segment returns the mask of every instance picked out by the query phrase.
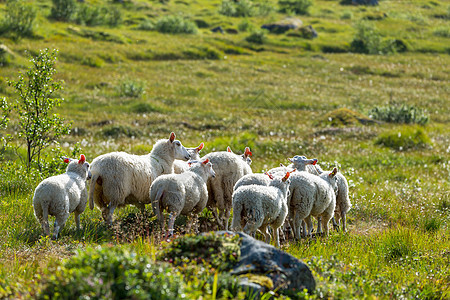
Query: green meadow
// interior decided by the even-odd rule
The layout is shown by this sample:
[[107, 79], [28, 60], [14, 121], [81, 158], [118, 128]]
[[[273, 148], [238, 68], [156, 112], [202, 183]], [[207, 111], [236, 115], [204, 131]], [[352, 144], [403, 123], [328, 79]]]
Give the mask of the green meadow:
[[[42, 236], [42, 229], [34, 216], [32, 201], [34, 189], [46, 177], [64, 172], [65, 166], [58, 156], [85, 154], [88, 161], [113, 150], [146, 155], [158, 139], [167, 138], [172, 130], [185, 147], [193, 147], [205, 142], [203, 153], [226, 150], [227, 145], [240, 154], [247, 145], [252, 149], [252, 171], [259, 172], [288, 163], [287, 158], [298, 154], [317, 159], [324, 169], [338, 168], [348, 179], [352, 206], [347, 218], [348, 232], [329, 231], [331, 236], [282, 242], [282, 249], [307, 263], [315, 276], [317, 288], [313, 294], [283, 295], [277, 292], [262, 297], [285, 299], [450, 299], [450, 2], [443, 0], [379, 1], [379, 6], [351, 5], [351, 1], [328, 0], [298, 1], [312, 3], [307, 11], [296, 14], [295, 7], [284, 9], [278, 1], [167, 0], [71, 1], [59, 12], [54, 8], [65, 1], [0, 1], [0, 96], [12, 105], [19, 97], [8, 81], [15, 80], [31, 66], [30, 59], [45, 49], [58, 49], [55, 78], [64, 87], [52, 96], [65, 99], [52, 111], [71, 123], [71, 131], [43, 150], [40, 165], [34, 164], [28, 171], [25, 163], [26, 149], [19, 132], [19, 115], [12, 109], [6, 128], [0, 128], [0, 138], [10, 137], [7, 144], [0, 144], [0, 298], [23, 299], [49, 297], [49, 283], [55, 281], [65, 262], [77, 253], [89, 261], [96, 246], [117, 251], [131, 251], [153, 263], [162, 249], [150, 205], [145, 215], [132, 206], [116, 211], [114, 224], [110, 229], [104, 224], [100, 211], [87, 209], [81, 216], [82, 231], [77, 231], [72, 215], [57, 241]], [[180, 283], [175, 271], [155, 283], [183, 289], [187, 299], [240, 299], [243, 293], [217, 291], [219, 279], [194, 278], [199, 269], [186, 267], [189, 275]], [[304, 27], [311, 25], [318, 35], [315, 39], [301, 29], [277, 33], [262, 30], [261, 25], [281, 21], [287, 17], [300, 19]], [[33, 22], [14, 26], [29, 13]], [[205, 210], [201, 218], [212, 218]], [[219, 25], [223, 32], [211, 32]], [[179, 221], [179, 235], [184, 231]], [[136, 295], [128, 299], [142, 299]]]

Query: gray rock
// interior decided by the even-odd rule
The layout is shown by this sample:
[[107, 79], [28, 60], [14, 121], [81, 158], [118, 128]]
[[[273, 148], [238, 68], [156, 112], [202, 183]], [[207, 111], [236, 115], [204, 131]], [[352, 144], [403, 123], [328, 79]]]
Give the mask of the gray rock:
[[274, 23], [265, 24], [261, 26], [262, 29], [266, 29], [270, 31], [272, 33], [283, 33], [289, 30], [295, 30], [299, 28], [303, 25], [303, 23], [300, 19], [294, 18], [286, 18], [282, 20]]
[[[301, 291], [306, 288], [310, 292], [314, 291], [316, 284], [311, 272], [307, 265], [291, 255], [261, 241], [259, 241], [244, 233], [238, 232], [239, 236], [242, 238], [241, 245], [241, 255], [238, 263], [233, 268], [231, 275], [240, 275], [247, 274], [267, 276], [273, 283], [273, 289], [282, 293], [285, 291]], [[255, 291], [259, 291], [258, 285], [250, 284], [248, 280], [244, 280], [242, 284], [249, 287]], [[224, 234], [226, 231], [219, 231], [218, 234]], [[228, 231], [227, 234], [236, 234], [236, 233]]]

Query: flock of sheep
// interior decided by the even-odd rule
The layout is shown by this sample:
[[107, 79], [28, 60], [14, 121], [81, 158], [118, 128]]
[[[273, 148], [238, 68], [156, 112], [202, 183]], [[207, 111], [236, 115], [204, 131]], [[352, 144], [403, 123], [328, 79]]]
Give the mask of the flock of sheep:
[[[34, 212], [46, 235], [50, 234], [48, 219], [49, 214], [55, 216], [53, 239], [57, 238], [70, 213], [74, 212], [77, 230], [80, 226], [80, 215], [85, 209], [89, 198], [89, 207], [98, 206], [107, 225], [112, 224], [113, 214], [116, 208], [131, 204], [145, 211], [145, 205], [150, 203], [166, 237], [173, 234], [175, 220], [178, 215], [188, 216], [187, 230], [190, 231], [200, 212], [206, 207], [211, 211], [221, 229], [227, 230], [232, 208], [233, 214], [231, 229], [254, 235], [257, 230], [264, 235], [267, 243], [272, 239], [267, 227], [271, 228], [276, 244], [279, 248], [279, 235], [283, 233], [282, 227], [289, 225], [298, 240], [303, 236], [311, 236], [313, 229], [312, 216], [318, 219], [317, 233], [328, 234], [328, 224], [331, 219], [334, 227], [338, 228], [342, 218], [343, 230], [346, 231], [346, 214], [351, 207], [348, 195], [348, 186], [346, 178], [334, 168], [332, 171], [324, 171], [316, 164], [318, 159], [308, 159], [304, 156], [295, 156], [289, 159], [291, 164], [287, 166], [281, 165], [264, 173], [253, 173], [251, 169], [251, 150], [247, 147], [242, 155], [235, 154], [230, 150], [210, 153], [200, 158], [203, 142], [197, 148], [185, 148], [172, 131], [169, 138], [157, 141], [149, 154], [140, 156], [121, 152], [114, 152], [102, 155], [94, 159], [90, 165], [82, 154], [79, 160], [63, 158], [68, 165], [66, 173], [45, 179], [36, 188], [33, 199]], [[166, 232], [164, 210], [170, 213]], [[90, 180], [89, 196], [87, 190], [86, 180]]]

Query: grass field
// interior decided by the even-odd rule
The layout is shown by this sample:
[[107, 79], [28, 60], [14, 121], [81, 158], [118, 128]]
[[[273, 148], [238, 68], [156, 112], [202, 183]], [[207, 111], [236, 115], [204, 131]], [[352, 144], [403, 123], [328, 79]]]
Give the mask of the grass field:
[[[73, 123], [71, 134], [58, 141], [63, 152], [69, 154], [78, 146], [89, 161], [101, 154], [118, 150], [138, 154], [147, 154], [155, 141], [174, 131], [186, 147], [205, 143], [204, 153], [223, 150], [229, 145], [237, 153], [249, 145], [253, 153], [252, 169], [255, 173], [274, 167], [295, 154], [318, 158], [324, 169], [338, 166], [349, 182], [352, 207], [348, 216], [348, 233], [333, 233], [327, 238], [286, 242], [281, 248], [308, 263], [318, 283], [317, 291], [311, 298], [450, 299], [450, 76], [450, 2], [442, 0], [381, 1], [377, 7], [344, 5], [337, 1], [315, 0], [307, 15], [296, 16], [306, 25], [312, 25], [320, 35], [315, 39], [306, 39], [290, 32], [281, 34], [263, 33], [265, 39], [261, 45], [246, 40], [253, 30], [243, 31], [245, 21], [255, 30], [263, 24], [283, 19], [287, 14], [278, 11], [277, 1], [254, 1], [254, 7], [265, 7], [266, 12], [247, 17], [229, 17], [219, 13], [223, 1], [142, 1], [85, 1], [91, 6], [111, 6], [119, 12], [122, 22], [114, 26], [100, 25], [92, 26], [50, 19], [52, 1], [30, 1], [37, 12], [31, 35], [19, 38], [4, 30], [0, 40], [13, 54], [0, 53], [0, 94], [12, 103], [17, 96], [7, 83], [29, 67], [29, 54], [35, 55], [44, 48], [59, 49], [56, 79], [63, 80], [64, 89], [56, 95], [66, 100], [55, 111]], [[154, 259], [159, 246], [154, 240], [155, 234], [139, 228], [129, 231], [123, 227], [130, 215], [139, 212], [134, 206], [117, 211], [115, 228], [109, 229], [103, 225], [100, 211], [87, 209], [82, 215], [82, 232], [76, 232], [74, 219], [70, 218], [59, 240], [53, 241], [43, 237], [31, 205], [35, 186], [50, 173], [26, 169], [18, 155], [23, 158], [26, 150], [19, 146], [17, 151], [2, 148], [0, 195], [0, 298], [30, 298], [38, 296], [53, 266], [76, 252], [90, 247], [116, 245]], [[429, 119], [427, 125], [403, 124], [392, 122], [360, 122], [351, 118], [340, 124], [335, 122], [340, 108], [367, 119], [376, 107], [395, 107], [395, 103], [409, 105], [424, 110]], [[400, 40], [407, 46], [406, 51], [374, 55], [351, 52], [351, 45], [361, 20], [375, 28], [382, 42]], [[155, 30], [160, 18], [179, 14], [198, 25], [197, 34], [165, 34]], [[8, 127], [0, 132], [1, 136], [17, 131], [17, 115], [12, 113]], [[7, 10], [6, 2], [0, 3], [0, 20], [4, 20]], [[213, 290], [203, 290], [203, 299], [214, 299]], [[211, 29], [218, 26], [230, 33], [212, 33]], [[48, 150], [44, 160], [51, 161], [55, 153]], [[16, 137], [9, 145], [17, 147], [22, 142]], [[61, 172], [65, 166], [61, 163], [51, 172]], [[417, 136], [421, 143], [410, 145]], [[199, 294], [191, 293], [191, 298], [199, 298]]]

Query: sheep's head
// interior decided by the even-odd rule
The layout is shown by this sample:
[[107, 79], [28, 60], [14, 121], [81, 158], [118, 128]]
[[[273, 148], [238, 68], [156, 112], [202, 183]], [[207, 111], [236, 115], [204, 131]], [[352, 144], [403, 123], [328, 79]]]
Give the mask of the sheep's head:
[[210, 159], [206, 159], [202, 161], [189, 161], [188, 163], [191, 168], [202, 168], [202, 170], [206, 175], [207, 173], [207, 177], [215, 177], [216, 174], [214, 170], [213, 171], [212, 163], [208, 160]]
[[[244, 154], [240, 155], [243, 161], [247, 163], [249, 165], [251, 165], [252, 161], [250, 157], [251, 155], [252, 157], [252, 152], [251, 152], [249, 147], [246, 147], [244, 150]], [[232, 153], [234, 153], [233, 152], [230, 147], [231, 146], [227, 146], [227, 152]]]
[[191, 157], [191, 155], [179, 140], [175, 140], [176, 136], [174, 132], [171, 132], [170, 136], [167, 142], [173, 151], [174, 155], [174, 158], [177, 159], [188, 161]]
[[337, 168], [336, 167], [331, 171], [327, 171], [320, 174], [319, 176], [323, 179], [329, 182], [333, 188], [334, 191], [337, 195], [338, 189], [337, 180], [336, 176], [338, 172]]
[[299, 169], [301, 171], [306, 171], [306, 166], [309, 165], [316, 165], [316, 164], [318, 160], [314, 158], [315, 159], [308, 159], [304, 156], [299, 156], [297, 155], [292, 158], [288, 158], [289, 161], [293, 164], [295, 168]]
[[190, 159], [193, 160], [199, 160], [200, 158], [200, 154], [199, 156], [200, 151], [204, 148], [204, 143], [202, 142], [198, 147], [192, 148], [186, 148], [190, 155], [191, 155]]
[[75, 159], [66, 157], [62, 157], [62, 159], [65, 163], [69, 164], [66, 171], [69, 172], [75, 172], [81, 175], [87, 176], [86, 177], [86, 179], [89, 180], [91, 179], [92, 175], [89, 168], [90, 166], [88, 162], [87, 163], [86, 158], [84, 154], [81, 154], [79, 160]]

